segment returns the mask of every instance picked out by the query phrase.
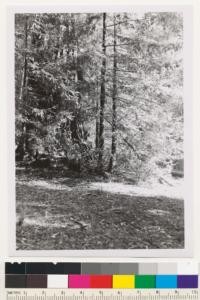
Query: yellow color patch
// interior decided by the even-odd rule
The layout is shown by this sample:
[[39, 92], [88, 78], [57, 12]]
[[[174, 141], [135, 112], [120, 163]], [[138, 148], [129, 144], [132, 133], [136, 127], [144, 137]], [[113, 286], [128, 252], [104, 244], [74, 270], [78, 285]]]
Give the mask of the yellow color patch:
[[113, 288], [119, 289], [122, 288], [135, 288], [135, 276], [133, 275], [113, 275]]

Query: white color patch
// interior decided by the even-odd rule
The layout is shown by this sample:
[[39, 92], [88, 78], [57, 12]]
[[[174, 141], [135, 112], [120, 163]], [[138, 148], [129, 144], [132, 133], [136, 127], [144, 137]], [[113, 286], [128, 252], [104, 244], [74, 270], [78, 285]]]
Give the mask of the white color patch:
[[47, 283], [47, 287], [50, 288], [68, 288], [68, 275], [48, 275]]
[[181, 262], [183, 263], [178, 263], [178, 269], [177, 267], [178, 271], [177, 269], [178, 272], [176, 273], [183, 275], [197, 275], [198, 273], [198, 263], [192, 262]]
[[168, 274], [170, 275], [174, 274], [177, 274], [177, 263], [172, 263], [166, 262], [168, 263], [158, 263], [157, 272], [157, 274], [163, 274], [161, 275], [166, 274], [164, 275]]

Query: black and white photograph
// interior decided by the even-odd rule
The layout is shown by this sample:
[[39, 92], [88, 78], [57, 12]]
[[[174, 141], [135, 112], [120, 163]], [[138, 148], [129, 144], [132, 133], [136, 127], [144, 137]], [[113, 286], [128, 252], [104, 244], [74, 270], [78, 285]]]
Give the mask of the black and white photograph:
[[15, 13], [15, 62], [14, 76], [15, 80], [15, 162], [16, 220], [16, 250], [98, 250], [127, 249], [131, 250], [178, 249], [185, 249], [185, 231], [184, 166], [185, 162], [184, 147], [184, 29], [183, 14], [178, 11], [134, 11], [134, 7], [127, 12], [111, 11], [101, 12]]

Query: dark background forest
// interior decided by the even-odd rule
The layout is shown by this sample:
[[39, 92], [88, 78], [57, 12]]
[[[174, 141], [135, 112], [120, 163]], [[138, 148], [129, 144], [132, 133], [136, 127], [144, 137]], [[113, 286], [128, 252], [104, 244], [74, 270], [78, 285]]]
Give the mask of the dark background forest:
[[[37, 220], [45, 214], [46, 224], [40, 222], [40, 227], [45, 226], [50, 230], [56, 231], [55, 220], [50, 224], [49, 214], [55, 217], [55, 213], [46, 211], [55, 204], [53, 198], [63, 207], [65, 201], [69, 201], [73, 206], [77, 200], [76, 220], [71, 221], [81, 232], [80, 236], [82, 241], [83, 229], [88, 229], [81, 248], [144, 248], [161, 247], [161, 241], [154, 245], [153, 238], [146, 244], [141, 241], [135, 244], [133, 240], [127, 245], [123, 242], [110, 242], [113, 231], [104, 242], [99, 244], [94, 241], [94, 221], [88, 222], [87, 203], [88, 198], [96, 199], [94, 219], [100, 202], [104, 200], [102, 218], [106, 220], [106, 206], [110, 203], [110, 210], [116, 215], [114, 207], [125, 196], [124, 205], [119, 214], [127, 221], [120, 221], [125, 228], [124, 236], [132, 219], [133, 208], [130, 204], [132, 195], [121, 196], [115, 193], [113, 182], [136, 186], [145, 183], [150, 186], [157, 184], [175, 188], [179, 181], [176, 177], [183, 177], [183, 24], [181, 15], [174, 12], [151, 12], [147, 13], [109, 13], [15, 14], [15, 94], [16, 116], [16, 173], [19, 184], [17, 188], [17, 210], [19, 217], [17, 230], [18, 246], [23, 249], [34, 248], [39, 237]], [[183, 203], [167, 196], [164, 203], [167, 213], [157, 212], [160, 200], [151, 196], [148, 200], [149, 210], [158, 216], [167, 218], [165, 229], [169, 241], [163, 240], [163, 248], [183, 246]], [[85, 200], [79, 202], [80, 191], [75, 189], [76, 196], [61, 194], [64, 183], [66, 188], [73, 188], [87, 185], [85, 181], [90, 182], [104, 182], [110, 185], [112, 193], [100, 190], [98, 195], [96, 189], [86, 193]], [[45, 244], [46, 249], [55, 247], [64, 248], [77, 248], [77, 242], [67, 233], [69, 244], [66, 243], [63, 230], [52, 233], [55, 238], [55, 245]], [[141, 219], [147, 199], [134, 199], [134, 217]], [[50, 184], [54, 184], [55, 180], [61, 189], [59, 195], [49, 197]], [[170, 224], [170, 210], [174, 211], [175, 224]], [[33, 199], [37, 202], [31, 210], [27, 207]], [[157, 223], [147, 226], [148, 230], [156, 226], [160, 228]], [[155, 227], [152, 232], [146, 235], [158, 234]], [[92, 242], [88, 242], [88, 231], [92, 237]], [[56, 190], [55, 186], [50, 185], [53, 194]], [[66, 177], [71, 181], [71, 185], [65, 182]], [[123, 215], [123, 209], [131, 215]], [[170, 239], [169, 230], [175, 237]], [[84, 220], [80, 222], [80, 213]], [[38, 188], [42, 181], [44, 186]], [[32, 239], [35, 245], [30, 245]], [[148, 218], [144, 219], [145, 226]], [[45, 208], [42, 213], [41, 206]]]

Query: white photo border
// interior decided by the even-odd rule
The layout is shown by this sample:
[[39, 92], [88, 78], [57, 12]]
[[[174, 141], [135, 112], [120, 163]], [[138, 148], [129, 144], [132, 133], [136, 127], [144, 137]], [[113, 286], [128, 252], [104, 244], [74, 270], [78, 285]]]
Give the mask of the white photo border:
[[[105, 257], [154, 258], [172, 258], [177, 257], [181, 258], [188, 257], [192, 257], [194, 240], [193, 239], [193, 180], [194, 177], [193, 172], [193, 6], [191, 5], [111, 5], [107, 6], [103, 5], [63, 5], [57, 6], [49, 4], [47, 5], [40, 5], [18, 5], [7, 7], [7, 102], [8, 122], [7, 126], [8, 144], [8, 190], [9, 210], [8, 215], [10, 219], [8, 231], [8, 239], [9, 255], [16, 257], [40, 256], [41, 257], [97, 257]], [[127, 12], [132, 10], [135, 12], [168, 12], [166, 11], [183, 13], [183, 56], [184, 78], [183, 92], [184, 108], [184, 196], [184, 241], [185, 247], [181, 249], [116, 249], [94, 250], [16, 250], [16, 206], [15, 183], [15, 104], [14, 67], [14, 51], [15, 47], [14, 34], [14, 16], [18, 13], [68, 13], [105, 12]]]

